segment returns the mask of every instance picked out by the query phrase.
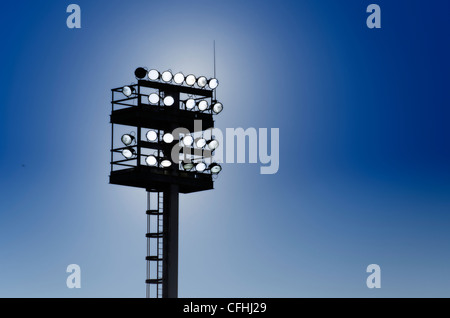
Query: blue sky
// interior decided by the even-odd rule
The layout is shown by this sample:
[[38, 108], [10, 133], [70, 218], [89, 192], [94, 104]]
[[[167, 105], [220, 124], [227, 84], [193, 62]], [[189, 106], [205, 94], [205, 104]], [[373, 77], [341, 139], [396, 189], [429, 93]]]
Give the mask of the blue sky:
[[[67, 29], [66, 24], [68, 2], [11, 2], [3, 5], [1, 22], [2, 52], [0, 132], [3, 137], [0, 160], [0, 297], [145, 297], [145, 190], [108, 185], [110, 133], [110, 89], [135, 81], [133, 71], [139, 66], [212, 76], [213, 72], [212, 42], [216, 40], [218, 96], [225, 109], [216, 119], [216, 128], [280, 128], [280, 169], [276, 175], [260, 175], [259, 164], [225, 164], [213, 191], [180, 196], [180, 240], [179, 297], [449, 297], [450, 199], [449, 95], [450, 53], [448, 15], [450, 5], [441, 1], [373, 1], [381, 6], [381, 29], [366, 28], [366, 8], [370, 1], [320, 1], [159, 1], [80, 1], [82, 29]], [[381, 267], [382, 289], [367, 289], [365, 268], [373, 262]], [[82, 289], [66, 288], [66, 266], [73, 263], [81, 265]]]

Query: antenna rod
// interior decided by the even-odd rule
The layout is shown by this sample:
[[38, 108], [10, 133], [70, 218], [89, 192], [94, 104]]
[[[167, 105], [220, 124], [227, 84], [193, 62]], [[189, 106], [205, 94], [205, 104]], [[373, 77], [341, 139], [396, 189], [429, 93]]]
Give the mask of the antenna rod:
[[214, 61], [214, 78], [216, 78], [216, 61], [215, 46], [215, 40], [213, 41], [213, 45]]

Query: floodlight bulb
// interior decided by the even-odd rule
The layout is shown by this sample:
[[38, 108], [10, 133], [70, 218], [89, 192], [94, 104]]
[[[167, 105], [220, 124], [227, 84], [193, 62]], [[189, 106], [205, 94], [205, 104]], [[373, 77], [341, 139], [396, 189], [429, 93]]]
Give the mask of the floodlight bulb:
[[127, 149], [122, 150], [122, 154], [125, 158], [130, 159], [135, 153], [134, 149], [130, 148], [125, 148]]
[[174, 75], [174, 82], [177, 84], [182, 84], [184, 82], [185, 78], [183, 74], [184, 73], [179, 72]]
[[159, 72], [157, 70], [153, 69], [149, 71], [147, 77], [151, 80], [158, 80], [160, 76]]
[[164, 103], [164, 105], [168, 106], [172, 106], [174, 103], [174, 98], [171, 96], [166, 96], [163, 101]]
[[212, 174], [218, 174], [222, 169], [222, 167], [218, 164], [216, 163], [212, 163], [209, 167], [210, 170]]
[[151, 142], [155, 142], [157, 140], [158, 136], [156, 132], [152, 130], [149, 130], [146, 135], [147, 140]]
[[213, 89], [217, 88], [217, 87], [219, 84], [218, 80], [215, 78], [213, 78], [209, 80], [208, 84], [211, 89]]
[[219, 114], [223, 109], [223, 107], [222, 103], [218, 102], [214, 104], [212, 108], [212, 109], [215, 114]]
[[199, 148], [203, 148], [206, 144], [207, 142], [206, 143], [206, 139], [202, 138], [199, 138], [196, 142], [196, 146]]
[[204, 162], [200, 162], [196, 164], [195, 167], [196, 171], [201, 172], [203, 172], [206, 168], [206, 164]]
[[154, 93], [150, 94], [148, 98], [150, 103], [153, 104], [157, 104], [159, 102], [160, 98], [158, 94]]
[[187, 171], [191, 170], [194, 166], [195, 165], [191, 162], [183, 162], [182, 167], [183, 165], [183, 169]]
[[200, 77], [199, 77], [197, 81], [197, 85], [202, 88], [206, 86], [207, 82], [207, 81], [206, 77], [202, 76]]
[[191, 74], [187, 76], [185, 80], [186, 84], [190, 86], [193, 86], [196, 82], [196, 77], [193, 75]]
[[121, 141], [127, 146], [128, 146], [132, 143], [135, 138], [135, 137], [129, 134], [125, 134], [121, 137]]
[[166, 159], [165, 159], [161, 161], [161, 166], [165, 168], [170, 167], [172, 163], [170, 160]]
[[190, 146], [192, 145], [194, 140], [192, 136], [191, 135], [187, 135], [182, 138], [182, 142], [184, 146]]
[[170, 82], [172, 79], [172, 73], [170, 71], [166, 71], [162, 73], [161, 77], [164, 82]]
[[219, 144], [218, 140], [213, 139], [211, 140], [206, 144], [208, 144], [208, 148], [211, 150], [215, 150], [219, 145]]
[[196, 104], [195, 100], [191, 98], [187, 100], [186, 99], [185, 106], [186, 104], [186, 109], [190, 110], [194, 108]]
[[174, 139], [173, 135], [170, 133], [165, 133], [163, 136], [163, 141], [166, 143], [172, 143]]
[[201, 100], [198, 104], [198, 109], [201, 111], [205, 111], [208, 107], [208, 102], [205, 100]]
[[143, 68], [142, 67], [138, 67], [135, 71], [135, 77], [139, 79], [143, 79], [147, 75], [147, 71]]
[[130, 86], [124, 86], [122, 89], [122, 93], [127, 97], [131, 96], [133, 92], [134, 88], [133, 90]]
[[157, 160], [155, 156], [151, 155], [147, 157], [146, 158], [145, 160], [147, 165], [152, 166], [156, 166], [157, 164]]

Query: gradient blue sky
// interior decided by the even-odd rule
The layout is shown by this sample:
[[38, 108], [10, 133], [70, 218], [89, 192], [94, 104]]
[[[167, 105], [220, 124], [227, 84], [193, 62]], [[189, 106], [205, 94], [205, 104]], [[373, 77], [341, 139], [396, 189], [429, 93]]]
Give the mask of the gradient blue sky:
[[[137, 65], [212, 76], [212, 41], [216, 40], [217, 56], [218, 96], [226, 108], [216, 119], [217, 128], [280, 128], [280, 171], [274, 175], [259, 175], [259, 164], [225, 164], [214, 190], [180, 197], [180, 240], [179, 297], [450, 297], [450, 124], [449, 98], [450, 50], [449, 3], [445, 1], [308, 1], [77, 1], [82, 11], [82, 29], [66, 28], [66, 8], [71, 2], [10, 1], [2, 5], [0, 34], [2, 39], [0, 130], [2, 141], [0, 161], [0, 297], [145, 297], [145, 190], [108, 185], [110, 133], [110, 89], [135, 81], [133, 72]], [[82, 266], [82, 289], [67, 289], [65, 268], [73, 262]], [[382, 29], [373, 30], [366, 27], [366, 6], [372, 2], [381, 6]], [[381, 265], [382, 289], [366, 288], [366, 266], [373, 263]]]

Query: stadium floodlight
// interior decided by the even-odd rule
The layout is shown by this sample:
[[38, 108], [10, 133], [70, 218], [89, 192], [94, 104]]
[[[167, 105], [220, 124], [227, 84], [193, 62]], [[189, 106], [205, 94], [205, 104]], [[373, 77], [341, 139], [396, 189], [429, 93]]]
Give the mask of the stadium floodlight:
[[162, 161], [161, 159], [161, 166], [165, 168], [169, 167], [173, 164], [172, 163], [171, 161], [167, 159], [163, 159]]
[[186, 84], [190, 86], [193, 86], [196, 82], [196, 77], [193, 75], [191, 74], [187, 76], [185, 80]]
[[208, 102], [206, 100], [202, 100], [198, 102], [198, 109], [201, 111], [206, 111], [204, 110], [208, 109]]
[[149, 155], [151, 156], [147, 156], [145, 160], [147, 165], [150, 166], [156, 166], [158, 162], [156, 157], [153, 155]]
[[179, 72], [174, 75], [174, 82], [177, 84], [182, 84], [184, 82], [185, 78], [183, 73]]
[[148, 98], [148, 99], [151, 104], [155, 104], [159, 103], [160, 97], [159, 95], [155, 93], [151, 93]]
[[148, 75], [147, 75], [150, 80], [158, 80], [160, 78], [160, 74], [157, 70], [153, 69], [151, 69], [148, 73]]
[[215, 150], [219, 145], [219, 144], [218, 140], [214, 139], [213, 139], [207, 142], [208, 149], [209, 148], [211, 150]]
[[135, 91], [134, 87], [128, 86], [124, 86], [122, 89], [122, 93], [127, 97], [131, 96]]
[[190, 110], [194, 108], [196, 104], [195, 100], [191, 98], [190, 98], [186, 100], [185, 103], [186, 109]]
[[217, 102], [213, 104], [212, 109], [215, 114], [219, 114], [223, 109], [223, 107], [222, 103], [218, 102]]
[[163, 136], [163, 141], [166, 143], [172, 143], [174, 139], [174, 136], [170, 133], [165, 133]]
[[161, 77], [164, 82], [170, 82], [172, 80], [172, 76], [173, 77], [171, 72], [170, 71], [166, 71], [162, 73]]
[[132, 143], [135, 139], [135, 137], [130, 134], [125, 134], [121, 137], [121, 141], [127, 146], [131, 145]]
[[199, 148], [203, 148], [206, 144], [207, 143], [206, 139], [202, 138], [198, 138], [195, 143], [196, 147]]
[[196, 171], [201, 172], [203, 172], [206, 168], [206, 164], [204, 162], [200, 162], [196, 164], [195, 167]]
[[183, 161], [182, 166], [184, 170], [189, 171], [193, 169], [194, 165], [192, 162], [189, 162]]
[[174, 98], [171, 96], [166, 96], [163, 101], [164, 103], [164, 105], [168, 106], [172, 106], [174, 103]]
[[209, 170], [210, 170], [212, 174], [218, 174], [222, 169], [222, 168], [219, 164], [215, 163], [213, 163], [209, 165]]
[[206, 86], [207, 82], [207, 81], [206, 77], [202, 76], [200, 77], [199, 77], [197, 81], [197, 85], [202, 88]]
[[191, 146], [193, 144], [194, 140], [192, 136], [190, 135], [185, 135], [181, 140], [182, 144], [185, 146]]
[[153, 130], [149, 130], [146, 135], [147, 140], [151, 142], [153, 142], [157, 141], [158, 137], [157, 133]]
[[125, 158], [129, 159], [133, 157], [135, 154], [135, 150], [133, 148], [129, 147], [127, 148], [126, 148], [122, 150], [122, 154]]
[[211, 78], [208, 82], [208, 86], [212, 89], [214, 89], [218, 87], [219, 83], [217, 79], [215, 78]]
[[135, 76], [137, 79], [141, 79], [145, 78], [147, 74], [147, 70], [141, 67], [138, 67], [135, 71]]

